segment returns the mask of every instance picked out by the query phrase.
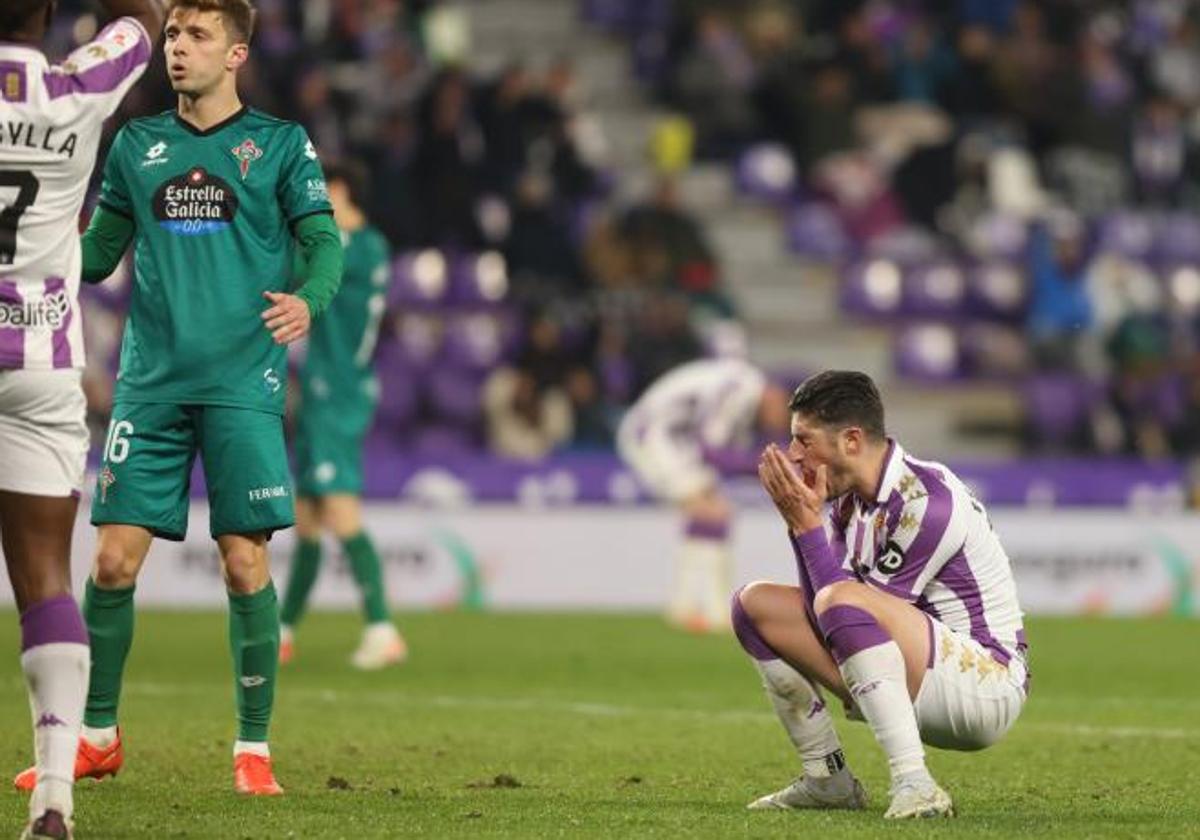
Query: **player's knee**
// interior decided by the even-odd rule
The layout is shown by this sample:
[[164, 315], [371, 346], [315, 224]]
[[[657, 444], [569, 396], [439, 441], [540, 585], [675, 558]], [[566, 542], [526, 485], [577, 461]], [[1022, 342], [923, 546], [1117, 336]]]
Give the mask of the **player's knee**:
[[754, 582], [734, 592], [731, 602], [731, 623], [736, 637], [747, 654], [759, 661], [766, 661], [777, 659], [778, 655], [763, 638], [752, 615], [746, 605], [746, 599], [755, 604], [763, 599], [763, 588], [771, 585], [764, 582]]
[[126, 588], [135, 584], [140, 567], [142, 558], [119, 543], [106, 543], [102, 542], [97, 551], [95, 558], [92, 578], [96, 585], [103, 589]]
[[734, 593], [732, 606], [734, 612], [743, 611], [752, 620], [760, 620], [770, 612], [769, 604], [773, 599], [771, 590], [775, 585], [766, 581], [756, 581], [742, 587]]
[[227, 588], [232, 592], [240, 594], [251, 594], [263, 588], [269, 580], [269, 569], [264, 553], [248, 547], [231, 549], [223, 557], [223, 570]]
[[863, 584], [853, 581], [839, 581], [821, 588], [814, 597], [813, 606], [814, 611], [819, 615], [836, 606], [855, 606], [868, 610], [870, 603], [868, 595]]

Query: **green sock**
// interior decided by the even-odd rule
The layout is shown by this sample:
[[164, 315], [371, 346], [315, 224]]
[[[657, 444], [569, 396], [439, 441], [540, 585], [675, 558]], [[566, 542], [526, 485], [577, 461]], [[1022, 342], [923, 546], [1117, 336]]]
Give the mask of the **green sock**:
[[363, 531], [343, 541], [342, 545], [348, 557], [352, 573], [360, 589], [363, 600], [363, 612], [368, 623], [388, 622], [389, 618], [385, 597], [380, 559], [368, 535]]
[[291, 568], [280, 613], [280, 620], [285, 625], [296, 625], [304, 613], [310, 593], [317, 577], [321, 560], [321, 541], [301, 538], [298, 542], [293, 556]]
[[276, 678], [280, 635], [278, 602], [274, 582], [269, 582], [264, 588], [252, 594], [228, 593], [230, 646], [233, 660], [239, 725], [238, 740], [266, 742], [272, 710]]
[[134, 586], [116, 589], [98, 588], [90, 578], [86, 582], [82, 613], [88, 629], [91, 651], [90, 680], [84, 718], [85, 725], [96, 728], [115, 726], [124, 665], [132, 643], [134, 628]]

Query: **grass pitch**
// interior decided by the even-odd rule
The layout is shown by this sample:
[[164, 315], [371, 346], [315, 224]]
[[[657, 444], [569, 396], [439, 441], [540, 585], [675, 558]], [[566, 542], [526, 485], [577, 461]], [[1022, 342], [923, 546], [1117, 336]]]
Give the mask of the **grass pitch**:
[[[864, 725], [838, 721], [850, 762], [872, 796], [867, 813], [749, 813], [745, 802], [787, 783], [799, 765], [750, 668], [732, 638], [693, 637], [667, 629], [655, 616], [427, 613], [400, 616], [413, 653], [409, 664], [385, 673], [360, 674], [346, 663], [360, 629], [355, 615], [313, 614], [300, 628], [296, 661], [282, 672], [271, 739], [277, 774], [287, 796], [269, 800], [241, 800], [230, 791], [234, 707], [223, 613], [140, 613], [121, 706], [127, 763], [119, 778], [79, 786], [77, 835], [86, 838], [617, 837], [984, 837], [991, 838], [1200, 837], [1200, 623], [1181, 619], [1031, 621], [1033, 691], [1021, 720], [1001, 744], [977, 755], [931, 751], [931, 768], [954, 798], [961, 816], [949, 822], [892, 825], [880, 819], [888, 801], [885, 762]], [[0, 754], [14, 773], [29, 761], [28, 709], [15, 662], [0, 693]], [[25, 816], [25, 798], [12, 791], [4, 799], [4, 824], [14, 837]], [[0, 649], [17, 650], [15, 616], [0, 621]]]

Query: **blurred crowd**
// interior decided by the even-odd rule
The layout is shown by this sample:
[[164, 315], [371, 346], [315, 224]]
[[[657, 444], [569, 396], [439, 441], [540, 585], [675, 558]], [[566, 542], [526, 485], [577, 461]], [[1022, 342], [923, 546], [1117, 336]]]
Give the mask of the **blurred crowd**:
[[[382, 445], [468, 451], [486, 444], [502, 455], [533, 459], [556, 449], [609, 447], [620, 412], [660, 372], [703, 353], [707, 333], [735, 322], [716, 258], [696, 220], [681, 206], [674, 182], [665, 176], [642, 201], [618, 206], [611, 197], [615, 175], [605, 168], [605, 139], [568, 55], [531, 65], [517, 59], [482, 78], [471, 68], [470, 6], [424, 0], [259, 0], [257, 30], [239, 85], [244, 101], [258, 109], [303, 123], [324, 159], [355, 159], [370, 170], [369, 219], [386, 235], [397, 257], [397, 284], [434, 282], [435, 291], [394, 289], [379, 346], [384, 409], [375, 439]], [[98, 428], [105, 420], [117, 351], [123, 288], [118, 278], [87, 298], [93, 369], [88, 381]], [[111, 134], [126, 118], [175, 107], [159, 56], [107, 129]], [[62, 1], [54, 34], [58, 55], [95, 31], [94, 8], [81, 0]], [[491, 285], [461, 294], [463, 285]]]
[[[633, 69], [654, 97], [689, 118], [700, 154], [745, 170], [764, 197], [796, 207], [801, 251], [839, 260], [883, 255], [896, 261], [897, 297], [907, 299], [909, 278], [949, 281], [951, 272], [920, 270], [922, 260], [957, 261], [959, 277], [1000, 262], [1020, 278], [1019, 311], [1007, 312], [1009, 331], [944, 329], [925, 333], [940, 376], [989, 374], [1020, 378], [1029, 414], [1027, 441], [1032, 450], [1125, 453], [1151, 457], [1200, 452], [1200, 4], [1192, 0], [683, 0], [636, 3], [596, 0], [584, 4], [594, 21], [629, 38]], [[928, 306], [900, 304], [887, 314], [898, 319], [971, 319], [970, 288], [959, 305], [931, 315]], [[987, 338], [982, 359], [958, 363], [980, 333]], [[786, 153], [786, 162], [746, 154], [765, 145]], [[907, 373], [902, 342], [897, 351], [900, 373]]]

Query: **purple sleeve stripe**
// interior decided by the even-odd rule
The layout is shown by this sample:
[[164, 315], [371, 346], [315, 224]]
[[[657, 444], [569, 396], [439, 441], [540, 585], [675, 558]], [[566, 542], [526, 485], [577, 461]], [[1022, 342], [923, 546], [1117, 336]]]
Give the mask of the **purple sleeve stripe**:
[[[68, 300], [66, 312], [61, 324], [52, 332], [52, 357], [54, 369], [69, 368], [73, 366], [73, 362], [69, 336], [69, 332], [74, 316], [74, 306], [72, 301]], [[44, 292], [46, 296], [66, 294], [66, 282], [64, 278], [58, 277], [51, 277], [44, 280]]]
[[[21, 368], [24, 364], [24, 349], [25, 333], [24, 329], [14, 327], [0, 326], [0, 368]], [[0, 304], [18, 308], [23, 305], [23, 297], [14, 281], [0, 280]]]
[[941, 543], [949, 524], [953, 510], [953, 496], [937, 471], [906, 462], [921, 481], [927, 493], [927, 503], [915, 538], [905, 553], [905, 567], [892, 580], [910, 586], [920, 574]]
[[904, 499], [901, 493], [897, 490], [893, 490], [888, 499], [886, 505], [886, 527], [889, 534], [894, 533], [898, 527], [899, 521], [902, 515], [904, 506]]
[[994, 658], [1003, 665], [1007, 665], [1013, 655], [992, 634], [986, 620], [981, 592], [977, 582], [970, 568], [964, 552], [960, 549], [939, 573], [937, 579], [954, 593], [963, 603], [969, 618], [971, 638], [992, 652]]
[[134, 45], [109, 59], [78, 73], [47, 73], [44, 78], [48, 96], [52, 99], [70, 95], [108, 93], [115, 89], [128, 77], [148, 62], [150, 55], [150, 45], [144, 37], [140, 37]]

